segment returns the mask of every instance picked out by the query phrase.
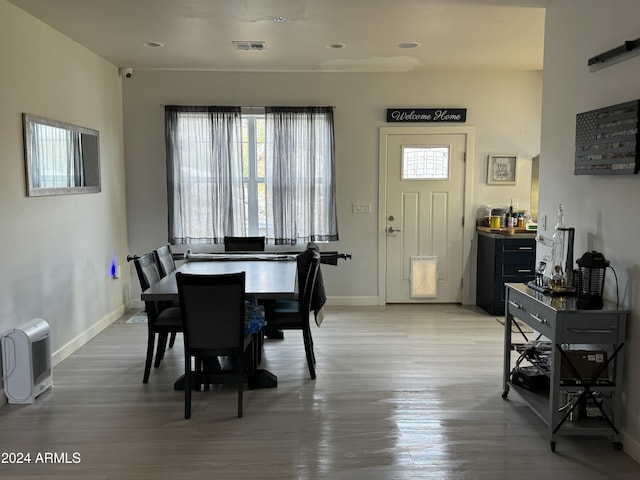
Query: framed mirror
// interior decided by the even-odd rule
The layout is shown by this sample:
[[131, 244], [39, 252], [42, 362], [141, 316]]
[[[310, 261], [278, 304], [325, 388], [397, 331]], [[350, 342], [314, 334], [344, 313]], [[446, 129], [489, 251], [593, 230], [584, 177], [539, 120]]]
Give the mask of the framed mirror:
[[37, 116], [23, 113], [23, 123], [27, 196], [36, 196], [87, 193], [101, 192], [99, 150], [99, 131]]

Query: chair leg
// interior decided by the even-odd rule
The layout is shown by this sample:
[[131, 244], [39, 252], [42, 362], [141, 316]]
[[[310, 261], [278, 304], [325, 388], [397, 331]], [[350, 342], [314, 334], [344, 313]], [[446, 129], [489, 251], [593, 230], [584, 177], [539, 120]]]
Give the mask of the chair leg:
[[169, 344], [169, 348], [173, 348], [173, 347], [175, 343], [176, 335], [176, 331], [172, 332], [170, 337]]
[[262, 330], [255, 334], [253, 341], [254, 345], [255, 359], [256, 366], [262, 362], [262, 357], [264, 345], [264, 333]]
[[313, 342], [310, 329], [303, 329], [302, 332], [304, 341], [305, 351], [309, 372], [312, 379], [316, 379], [315, 364], [315, 356], [313, 350]]
[[155, 334], [149, 330], [148, 336], [148, 340], [147, 349], [143, 379], [143, 383], [148, 383], [148, 379], [149, 379], [155, 343]]
[[238, 364], [237, 369], [237, 377], [238, 399], [238, 417], [243, 417], [243, 387], [244, 365], [244, 353], [241, 353], [237, 359]]
[[316, 360], [314, 348], [313, 338], [311, 334], [311, 332], [309, 329], [309, 334], [311, 349], [312, 356], [314, 365], [316, 364]]
[[191, 415], [191, 392], [192, 388], [191, 381], [191, 359], [189, 354], [185, 354], [185, 370], [184, 381], [185, 403], [184, 407], [185, 409], [185, 419], [189, 419]]
[[[200, 391], [202, 387], [203, 383], [203, 377], [207, 374], [206, 367], [203, 360], [198, 357], [194, 357], [195, 367], [195, 372], [194, 387], [193, 385], [194, 390]], [[208, 390], [208, 385], [203, 389]]]
[[168, 336], [168, 332], [164, 332], [159, 334], [159, 338], [157, 348], [154, 366], [155, 368], [159, 367], [164, 355], [166, 348]]
[[195, 360], [200, 363], [201, 374], [198, 380], [196, 388], [199, 392], [201, 388], [205, 391], [211, 390], [211, 385], [210, 380], [212, 374], [220, 369], [219, 361], [217, 357], [205, 357], [205, 358]]

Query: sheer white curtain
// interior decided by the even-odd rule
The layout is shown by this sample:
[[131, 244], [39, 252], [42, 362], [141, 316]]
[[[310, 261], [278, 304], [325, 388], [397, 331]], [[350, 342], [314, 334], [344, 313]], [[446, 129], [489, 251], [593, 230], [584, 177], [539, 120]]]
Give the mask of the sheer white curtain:
[[332, 107], [266, 107], [266, 142], [265, 171], [267, 214], [267, 240], [277, 245], [292, 245], [314, 241], [331, 241], [338, 240], [337, 218], [335, 196], [335, 151]]
[[176, 244], [223, 243], [224, 236], [246, 236], [245, 208], [242, 163], [242, 128], [239, 107], [209, 107], [165, 106], [166, 157], [167, 169], [169, 220], [169, 243]]

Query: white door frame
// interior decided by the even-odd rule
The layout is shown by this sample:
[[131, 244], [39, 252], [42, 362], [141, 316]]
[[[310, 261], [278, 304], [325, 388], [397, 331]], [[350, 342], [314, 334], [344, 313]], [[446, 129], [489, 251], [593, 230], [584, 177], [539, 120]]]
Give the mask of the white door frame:
[[436, 135], [459, 134], [465, 135], [465, 173], [463, 199], [464, 226], [463, 231], [463, 285], [461, 295], [462, 305], [473, 305], [471, 291], [471, 273], [476, 271], [470, 264], [472, 244], [475, 228], [475, 222], [472, 204], [475, 156], [474, 152], [475, 136], [475, 127], [471, 126], [441, 126], [415, 127], [380, 127], [379, 140], [379, 164], [378, 233], [378, 264], [379, 268], [378, 279], [378, 305], [386, 305], [386, 260], [387, 256], [386, 239], [387, 177], [387, 153], [388, 135]]

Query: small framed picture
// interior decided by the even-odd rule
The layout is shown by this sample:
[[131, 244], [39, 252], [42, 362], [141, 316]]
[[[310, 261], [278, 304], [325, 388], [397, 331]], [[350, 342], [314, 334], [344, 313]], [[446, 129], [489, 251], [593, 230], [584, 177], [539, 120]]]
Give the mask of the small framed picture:
[[494, 185], [516, 185], [516, 177], [517, 155], [503, 154], [501, 155], [488, 155], [488, 163], [487, 184]]

